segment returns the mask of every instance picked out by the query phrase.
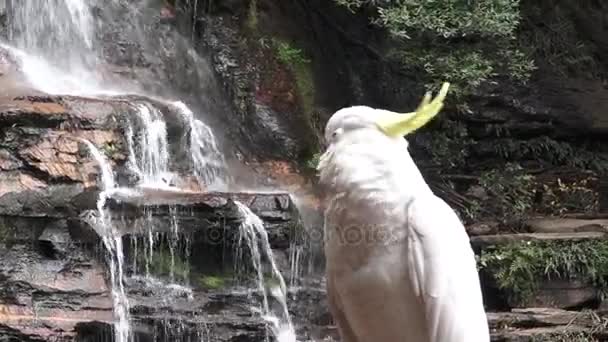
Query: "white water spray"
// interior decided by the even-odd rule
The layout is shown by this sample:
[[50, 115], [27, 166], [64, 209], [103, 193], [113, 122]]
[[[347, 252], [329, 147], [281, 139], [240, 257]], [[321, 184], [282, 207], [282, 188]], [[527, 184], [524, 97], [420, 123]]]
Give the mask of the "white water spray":
[[[271, 326], [271, 332], [279, 342], [296, 342], [296, 336], [288, 310], [286, 300], [286, 284], [276, 264], [274, 256], [269, 242], [267, 233], [262, 220], [245, 205], [237, 201], [234, 201], [243, 220], [240, 226], [239, 246], [244, 238], [249, 248], [251, 254], [253, 265], [257, 275], [258, 288], [262, 294], [262, 313], [263, 317]], [[269, 305], [262, 265], [262, 255], [261, 251], [269, 262], [271, 267], [271, 276], [279, 282], [278, 286], [272, 286], [270, 292], [272, 296], [280, 305], [281, 310], [277, 313], [272, 312]]]
[[162, 114], [157, 108], [144, 103], [141, 103], [137, 105], [137, 110], [141, 124], [141, 128], [139, 132], [139, 144], [133, 147], [133, 134], [132, 127], [129, 127], [127, 138], [130, 152], [129, 160], [134, 172], [135, 172], [141, 177], [140, 182], [141, 186], [160, 188], [166, 188], [174, 176], [169, 170], [169, 155], [166, 124]]
[[10, 7], [8, 31], [11, 44], [10, 50], [22, 60], [22, 70], [26, 77], [33, 87], [51, 94], [77, 94], [114, 93], [103, 89], [95, 72], [99, 65], [98, 57], [94, 49], [94, 21], [91, 11], [91, 5], [85, 0], [13, 0]]

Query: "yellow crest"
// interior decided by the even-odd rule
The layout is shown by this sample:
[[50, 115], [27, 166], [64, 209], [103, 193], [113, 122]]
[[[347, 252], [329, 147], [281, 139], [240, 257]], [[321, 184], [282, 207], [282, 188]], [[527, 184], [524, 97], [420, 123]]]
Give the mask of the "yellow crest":
[[377, 125], [389, 136], [404, 136], [418, 129], [423, 126], [439, 113], [444, 104], [444, 100], [447, 94], [449, 87], [449, 83], [444, 82], [437, 96], [431, 102], [431, 96], [430, 92], [426, 93], [423, 99], [417, 108], [415, 112], [405, 113], [402, 114], [384, 110], [380, 110], [381, 114], [380, 118], [376, 121]]

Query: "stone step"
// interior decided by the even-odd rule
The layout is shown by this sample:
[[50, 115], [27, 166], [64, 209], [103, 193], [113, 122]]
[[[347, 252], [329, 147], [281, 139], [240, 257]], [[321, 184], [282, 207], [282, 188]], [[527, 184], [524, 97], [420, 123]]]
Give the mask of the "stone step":
[[568, 233], [529, 233], [507, 234], [485, 235], [474, 236], [470, 237], [471, 245], [477, 248], [485, 248], [489, 246], [509, 244], [509, 243], [525, 241], [577, 241], [595, 239], [606, 239], [608, 236], [608, 232], [572, 232]]
[[[604, 318], [599, 316], [594, 312], [579, 312], [548, 308], [530, 308], [514, 310], [509, 312], [487, 312], [491, 333], [491, 342], [546, 342], [569, 341], [607, 341], [607, 331], [603, 327]], [[340, 341], [336, 325], [328, 325], [317, 330], [319, 334], [311, 340], [318, 341]], [[573, 338], [580, 336], [593, 336], [596, 340]]]

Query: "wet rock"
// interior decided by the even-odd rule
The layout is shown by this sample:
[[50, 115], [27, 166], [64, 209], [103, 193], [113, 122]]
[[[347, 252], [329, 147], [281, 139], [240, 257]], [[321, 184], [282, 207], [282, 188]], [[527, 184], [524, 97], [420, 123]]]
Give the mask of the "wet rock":
[[103, 267], [92, 259], [85, 256], [82, 251], [72, 250], [65, 258], [49, 259], [42, 250], [31, 244], [18, 244], [10, 246], [0, 244], [0, 335], [3, 339], [8, 336], [20, 341], [46, 341], [50, 340], [69, 341], [75, 336], [75, 326], [80, 323], [95, 321], [108, 322], [112, 321], [112, 302], [108, 292]]
[[76, 200], [84, 192], [84, 188], [80, 185], [73, 185], [66, 184], [62, 185], [55, 185], [43, 186], [33, 189], [20, 189], [20, 191], [6, 193], [0, 196], [0, 215], [27, 217], [50, 217], [63, 218], [76, 216], [81, 210], [95, 208], [92, 206], [87, 208], [87, 203], [80, 202]]
[[[258, 159], [263, 160], [275, 159], [292, 160], [297, 159], [306, 153], [313, 143], [303, 112], [295, 106], [295, 94], [276, 95], [283, 101], [290, 96], [294, 98], [294, 105], [289, 108], [275, 108], [257, 98], [261, 87], [261, 80], [264, 76], [264, 72], [260, 70], [259, 62], [255, 60], [254, 51], [248, 49], [246, 45], [241, 43], [241, 34], [222, 17], [208, 17], [200, 19], [200, 41], [206, 49], [202, 52], [210, 54], [212, 67], [231, 103], [232, 113], [228, 113], [237, 124], [226, 128], [230, 135], [243, 142], [242, 150], [247, 152], [248, 158], [252, 160]], [[266, 71], [270, 73], [275, 71]]]
[[[177, 220], [181, 231], [192, 232], [199, 234], [211, 234], [216, 232], [207, 230], [221, 227], [222, 231], [227, 232], [228, 236], [218, 236], [213, 239], [226, 240], [231, 240], [238, 232], [243, 219], [237, 208], [235, 201], [239, 201], [248, 207], [252, 212], [260, 217], [265, 225], [271, 246], [278, 249], [284, 249], [289, 247], [290, 242], [294, 241], [298, 229], [302, 229], [299, 214], [288, 193], [202, 193], [151, 189], [144, 189], [137, 195], [108, 199], [107, 205], [117, 222], [122, 222], [120, 226], [125, 234], [145, 231], [142, 227], [146, 225], [156, 227], [162, 231], [168, 232], [171, 228], [169, 222], [173, 219]], [[166, 224], [150, 224], [154, 222], [166, 222]]]
[[0, 174], [0, 208], [2, 205], [2, 199], [4, 194], [11, 193], [18, 193], [26, 191], [38, 190], [44, 188], [48, 185], [46, 183], [30, 175], [23, 173], [14, 171], [12, 172], [4, 172]]
[[38, 239], [38, 240], [44, 247], [45, 245], [48, 252], [46, 255], [52, 258], [57, 256], [58, 253], [62, 257], [66, 257], [69, 252], [69, 248], [72, 242], [72, 240], [65, 220], [58, 221], [54, 221], [46, 227]]
[[98, 130], [91, 131], [76, 131], [70, 132], [50, 131], [39, 136], [40, 142], [19, 150], [19, 156], [31, 167], [33, 172], [43, 173], [47, 177], [51, 179], [64, 179], [69, 182], [77, 182], [86, 187], [95, 185], [98, 165], [96, 161], [90, 159], [83, 163], [84, 153], [81, 153], [81, 139], [87, 139], [96, 146], [118, 145], [123, 139], [115, 132]]

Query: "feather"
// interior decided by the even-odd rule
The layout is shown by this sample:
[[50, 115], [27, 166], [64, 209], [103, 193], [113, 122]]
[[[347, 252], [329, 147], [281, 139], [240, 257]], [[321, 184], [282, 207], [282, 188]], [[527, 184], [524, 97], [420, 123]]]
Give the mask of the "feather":
[[455, 212], [441, 199], [431, 194], [414, 199], [408, 208], [408, 257], [407, 270], [413, 283], [419, 288], [426, 316], [430, 342], [488, 342], [490, 339], [486, 314], [484, 310], [480, 284], [475, 262], [474, 254], [464, 227]]

